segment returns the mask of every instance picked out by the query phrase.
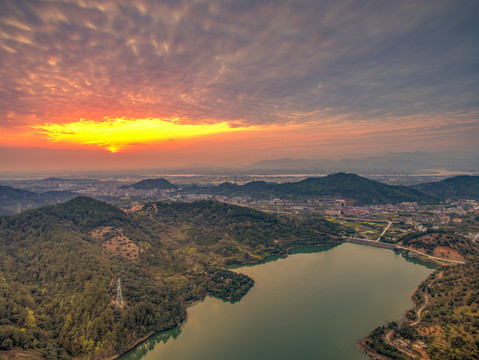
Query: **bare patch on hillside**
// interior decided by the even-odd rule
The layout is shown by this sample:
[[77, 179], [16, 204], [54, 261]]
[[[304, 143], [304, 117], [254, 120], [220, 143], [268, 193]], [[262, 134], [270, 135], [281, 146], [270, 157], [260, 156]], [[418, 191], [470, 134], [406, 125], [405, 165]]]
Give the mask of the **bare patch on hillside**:
[[115, 229], [111, 227], [105, 227], [101, 228], [98, 228], [92, 231], [92, 236], [102, 242], [101, 245], [106, 254], [118, 255], [132, 261], [137, 261], [141, 250], [138, 246], [127, 237], [123, 233], [123, 229]]
[[143, 209], [144, 205], [136, 205], [129, 209], [123, 209], [122, 207], [122, 210], [126, 213], [135, 213]]
[[433, 256], [434, 256], [450, 260], [460, 261], [464, 261], [465, 260], [463, 256], [461, 255], [456, 251], [449, 247], [441, 246], [439, 246], [435, 248], [433, 252]]

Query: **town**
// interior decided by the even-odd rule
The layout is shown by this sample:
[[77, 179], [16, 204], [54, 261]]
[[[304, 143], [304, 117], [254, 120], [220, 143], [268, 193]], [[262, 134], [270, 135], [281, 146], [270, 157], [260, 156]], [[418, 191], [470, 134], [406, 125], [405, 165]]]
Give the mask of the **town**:
[[[479, 242], [479, 230], [473, 221], [479, 214], [479, 200], [473, 199], [445, 200], [438, 204], [420, 204], [416, 202], [404, 202], [393, 204], [368, 204], [356, 206], [354, 199], [331, 196], [317, 196], [294, 200], [281, 198], [255, 199], [248, 195], [238, 196], [227, 196], [208, 193], [203, 189], [226, 182], [245, 183], [253, 178], [246, 176], [232, 176], [173, 175], [165, 177], [175, 184], [172, 188], [161, 189], [157, 188], [149, 189], [135, 188], [129, 185], [140, 179], [136, 177], [116, 177], [89, 179], [48, 178], [39, 180], [18, 180], [2, 181], [3, 184], [35, 192], [69, 191], [74, 196], [81, 195], [95, 198], [115, 205], [124, 209], [131, 209], [150, 202], [162, 201], [171, 202], [191, 202], [201, 200], [212, 200], [228, 204], [248, 207], [265, 212], [285, 216], [322, 216], [332, 222], [336, 222], [351, 229], [351, 235], [362, 239], [394, 243], [403, 235], [410, 232], [425, 232], [429, 230], [452, 229], [475, 242]], [[286, 175], [255, 178], [277, 183], [301, 179], [295, 176]], [[18, 204], [17, 212], [33, 207], [33, 204]], [[388, 224], [387, 231], [383, 231]]]

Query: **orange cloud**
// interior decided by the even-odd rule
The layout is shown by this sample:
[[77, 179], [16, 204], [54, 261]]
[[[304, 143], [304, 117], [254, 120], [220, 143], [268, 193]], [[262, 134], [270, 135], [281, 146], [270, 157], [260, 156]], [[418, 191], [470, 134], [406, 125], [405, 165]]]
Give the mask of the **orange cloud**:
[[139, 119], [127, 119], [123, 118], [111, 119], [107, 118], [104, 122], [99, 122], [82, 119], [76, 122], [63, 124], [59, 124], [49, 123], [30, 126], [35, 130], [46, 135], [50, 141], [97, 147], [107, 150], [114, 153], [139, 144], [143, 145], [161, 142], [175, 139], [189, 139], [213, 134], [237, 132], [248, 130], [255, 130], [259, 128], [255, 127], [230, 127], [227, 122], [212, 124], [183, 124], [179, 123], [177, 118], [173, 119], [159, 119], [155, 118]]

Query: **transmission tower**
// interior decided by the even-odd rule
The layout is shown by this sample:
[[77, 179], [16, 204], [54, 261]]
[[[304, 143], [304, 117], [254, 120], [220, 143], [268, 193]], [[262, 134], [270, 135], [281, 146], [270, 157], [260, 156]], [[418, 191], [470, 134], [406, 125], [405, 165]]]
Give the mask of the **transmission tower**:
[[117, 282], [117, 291], [116, 306], [123, 308], [124, 306], [122, 294], [121, 285], [121, 279], [119, 278]]

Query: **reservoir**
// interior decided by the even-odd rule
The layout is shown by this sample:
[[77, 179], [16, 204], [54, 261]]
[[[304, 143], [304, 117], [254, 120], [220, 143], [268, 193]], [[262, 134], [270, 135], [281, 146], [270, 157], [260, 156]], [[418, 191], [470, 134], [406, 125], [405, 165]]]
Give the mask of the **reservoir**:
[[355, 347], [355, 342], [377, 327], [387, 322], [400, 320], [405, 311], [413, 306], [409, 296], [416, 288], [434, 269], [409, 261], [389, 250], [351, 244], [343, 244], [337, 247], [309, 253], [296, 253], [285, 259], [280, 259], [253, 266], [240, 267], [234, 270], [248, 275], [255, 280], [255, 285], [242, 300], [233, 304], [210, 296], [188, 309], [188, 318], [180, 327], [156, 334], [118, 359], [123, 360], [214, 360], [218, 359], [247, 360], [283, 359], [366, 360], [370, 358]]

